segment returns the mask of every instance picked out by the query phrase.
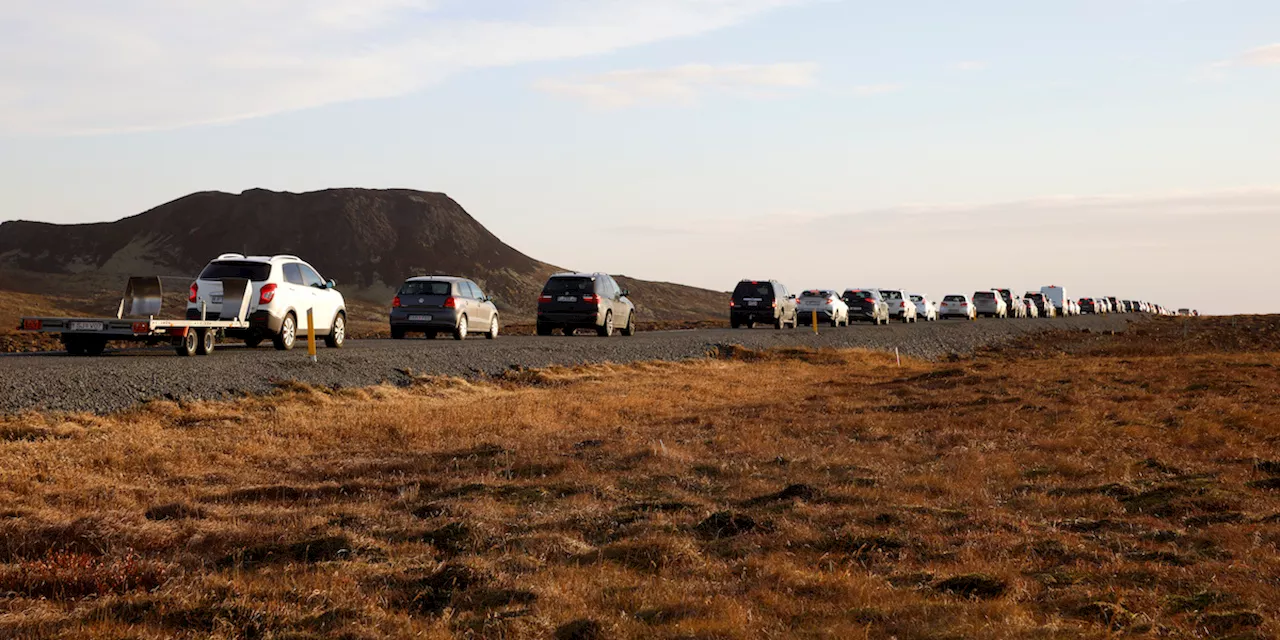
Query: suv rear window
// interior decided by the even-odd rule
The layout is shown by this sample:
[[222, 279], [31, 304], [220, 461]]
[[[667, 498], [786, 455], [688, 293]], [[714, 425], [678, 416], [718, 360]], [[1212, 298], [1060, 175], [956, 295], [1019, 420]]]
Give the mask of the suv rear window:
[[445, 281], [409, 281], [404, 283], [398, 293], [401, 295], [426, 295], [447, 296], [451, 295], [451, 291], [452, 283]]
[[944, 301], [951, 302], [961, 302], [966, 301], [966, 297], [959, 295], [949, 295], [944, 297]]
[[553, 278], [548, 281], [543, 289], [543, 293], [549, 295], [573, 294], [588, 293], [594, 293], [595, 289], [595, 283], [592, 279], [577, 277], [563, 277], [561, 278]]
[[233, 261], [216, 261], [208, 264], [200, 274], [198, 279], [205, 280], [221, 280], [225, 278], [244, 278], [256, 282], [266, 281], [269, 277], [271, 270], [271, 264], [256, 262]]
[[881, 290], [883, 297], [888, 300], [897, 300], [902, 298], [902, 294], [900, 291], [888, 290]]
[[979, 299], [988, 300], [995, 298], [995, 292], [977, 292], [974, 296], [975, 300]]
[[767, 282], [740, 282], [735, 289], [733, 293], [733, 299], [738, 300], [754, 298], [758, 298], [766, 300], [774, 298], [774, 291], [771, 283]]
[[917, 295], [911, 295], [910, 298], [913, 302], [922, 302], [923, 300], [923, 296]]
[[825, 298], [833, 296], [835, 294], [833, 292], [826, 290], [812, 290], [806, 291], [802, 294], [802, 297], [819, 298]]

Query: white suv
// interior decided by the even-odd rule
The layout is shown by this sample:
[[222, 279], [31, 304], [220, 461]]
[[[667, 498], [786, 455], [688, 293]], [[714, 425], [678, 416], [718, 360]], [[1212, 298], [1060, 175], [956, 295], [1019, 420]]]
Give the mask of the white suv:
[[187, 319], [200, 319], [203, 308], [206, 320], [217, 320], [222, 307], [223, 297], [222, 278], [243, 278], [250, 281], [251, 288], [248, 313], [250, 328], [246, 330], [227, 330], [227, 337], [243, 339], [248, 347], [256, 347], [264, 340], [271, 339], [278, 350], [292, 349], [300, 332], [305, 336], [307, 311], [312, 310], [316, 335], [324, 337], [327, 346], [340, 349], [345, 339], [345, 302], [341, 293], [336, 290], [334, 280], [324, 280], [315, 269], [297, 257], [292, 255], [248, 256], [236, 253], [228, 253], [219, 256], [208, 264], [190, 287], [187, 310]]

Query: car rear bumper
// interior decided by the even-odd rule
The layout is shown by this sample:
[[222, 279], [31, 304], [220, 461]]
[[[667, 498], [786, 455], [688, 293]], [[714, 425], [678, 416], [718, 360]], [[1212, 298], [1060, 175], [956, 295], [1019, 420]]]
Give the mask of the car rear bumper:
[[807, 321], [811, 321], [815, 310], [819, 321], [829, 322], [835, 313], [831, 310], [800, 309], [802, 310], [798, 310], [797, 315], [801, 322]]
[[603, 324], [603, 313], [599, 311], [593, 312], [555, 312], [538, 310], [537, 319], [538, 324], [554, 326], [599, 326]]
[[763, 323], [764, 322], [773, 323], [776, 317], [776, 311], [771, 308], [769, 309], [763, 309], [741, 310], [735, 309], [730, 312], [730, 321], [742, 323], [751, 322]]
[[[457, 309], [402, 309], [393, 309], [389, 316], [389, 323], [391, 328], [411, 331], [422, 330], [450, 330], [456, 327], [458, 323]], [[422, 319], [429, 316], [430, 320]]]

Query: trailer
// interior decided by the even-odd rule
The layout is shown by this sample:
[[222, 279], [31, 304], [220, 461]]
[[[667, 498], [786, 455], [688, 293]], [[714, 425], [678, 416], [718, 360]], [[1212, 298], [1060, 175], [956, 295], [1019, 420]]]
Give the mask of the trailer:
[[169, 342], [180, 356], [208, 355], [214, 351], [219, 336], [229, 329], [246, 329], [250, 327], [247, 317], [252, 287], [248, 278], [223, 278], [223, 299], [218, 320], [206, 320], [207, 312], [202, 303], [200, 319], [158, 319], [164, 301], [160, 277], [130, 277], [114, 318], [36, 317], [22, 317], [19, 329], [24, 332], [59, 334], [67, 352], [72, 355], [100, 356], [109, 341], [135, 341], [154, 345]]

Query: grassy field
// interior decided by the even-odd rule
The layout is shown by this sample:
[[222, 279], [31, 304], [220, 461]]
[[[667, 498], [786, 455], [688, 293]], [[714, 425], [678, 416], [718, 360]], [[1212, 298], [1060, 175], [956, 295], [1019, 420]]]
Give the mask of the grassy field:
[[1129, 335], [1055, 334], [953, 362], [896, 364], [890, 356], [860, 352], [728, 351], [706, 361], [515, 372], [483, 383], [425, 377], [414, 387], [338, 391], [291, 386], [270, 397], [185, 405], [158, 403], [110, 417], [34, 415], [0, 418], [0, 637], [137, 638], [784, 638], [1270, 638], [1280, 631], [1280, 318], [1143, 321]]

